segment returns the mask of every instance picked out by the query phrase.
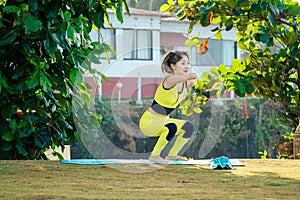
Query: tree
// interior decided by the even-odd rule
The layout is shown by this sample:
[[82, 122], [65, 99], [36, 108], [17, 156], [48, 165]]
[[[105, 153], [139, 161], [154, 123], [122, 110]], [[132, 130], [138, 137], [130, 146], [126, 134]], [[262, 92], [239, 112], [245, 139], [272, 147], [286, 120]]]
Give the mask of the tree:
[[128, 6], [132, 7], [146, 10], [155, 11], [159, 10], [160, 6], [164, 3], [167, 3], [167, 0], [127, 0], [127, 2]]
[[[236, 40], [238, 46], [248, 55], [243, 59], [233, 59], [231, 68], [226, 68], [225, 65], [220, 65], [217, 70], [213, 70], [214, 74], [222, 81], [226, 89], [233, 90], [238, 96], [243, 97], [250, 94], [263, 97], [264, 101], [270, 99], [279, 104], [276, 108], [285, 116], [293, 131], [299, 123], [300, 117], [300, 65], [299, 61], [300, 55], [300, 36], [299, 32], [300, 16], [300, 9], [298, 4], [289, 0], [204, 0], [206, 1], [195, 0], [187, 1], [179, 0], [177, 1], [168, 1], [168, 4], [161, 5], [161, 10], [167, 12], [176, 12], [177, 17], [181, 20], [188, 20], [190, 23], [188, 34], [192, 31], [194, 26], [199, 25], [203, 27], [207, 27], [212, 24], [217, 25], [211, 32], [215, 32], [215, 39], [222, 39], [222, 32], [237, 29]], [[198, 40], [199, 34], [191, 37], [187, 42], [188, 45], [196, 45], [201, 47], [201, 41]], [[205, 91], [206, 85], [198, 87]]]
[[[75, 127], [74, 120], [85, 119], [89, 113], [96, 124], [100, 116], [85, 111], [91, 98], [88, 93], [89, 85], [84, 82], [83, 74], [87, 72], [104, 76], [90, 67], [91, 62], [100, 63], [93, 52], [102, 53], [107, 51], [112, 47], [98, 42], [91, 42], [89, 34], [93, 26], [103, 29], [105, 21], [109, 25], [108, 9], [114, 10], [119, 21], [123, 22], [123, 4], [129, 14], [125, 0], [98, 1], [94, 0], [45, 0], [41, 1], [31, 0], [12, 0], [8, 1], [0, 1], [0, 105], [1, 109], [0, 116], [0, 159], [45, 159], [44, 152], [50, 146], [54, 148], [60, 146], [64, 147], [65, 142], [73, 143], [78, 136]], [[72, 113], [74, 102], [80, 102], [82, 109], [77, 113]], [[77, 91], [82, 91], [81, 99], [71, 95]]]

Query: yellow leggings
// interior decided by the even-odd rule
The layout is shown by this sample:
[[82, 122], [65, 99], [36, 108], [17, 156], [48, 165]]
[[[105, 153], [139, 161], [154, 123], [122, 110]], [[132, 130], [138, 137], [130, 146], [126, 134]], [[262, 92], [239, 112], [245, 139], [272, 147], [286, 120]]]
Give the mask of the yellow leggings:
[[177, 139], [174, 144], [169, 153], [168, 156], [176, 156], [183, 147], [188, 141], [193, 131], [193, 126], [189, 121], [172, 118], [168, 116], [162, 116], [154, 114], [148, 111], [146, 111], [142, 116], [139, 123], [140, 129], [144, 135], [152, 137], [159, 137], [159, 138], [152, 152], [151, 151], [151, 156], [160, 156], [162, 150], [175, 135], [178, 135]]

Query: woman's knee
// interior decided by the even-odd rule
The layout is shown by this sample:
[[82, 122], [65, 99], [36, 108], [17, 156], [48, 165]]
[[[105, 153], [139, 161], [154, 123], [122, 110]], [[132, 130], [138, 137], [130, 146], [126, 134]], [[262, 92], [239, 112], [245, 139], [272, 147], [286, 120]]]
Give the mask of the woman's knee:
[[168, 134], [166, 138], [169, 142], [173, 137], [174, 137], [177, 131], [177, 125], [174, 123], [169, 123], [164, 126], [167, 127], [168, 131]]
[[183, 125], [181, 129], [185, 131], [182, 137], [185, 138], [190, 138], [192, 134], [194, 131], [194, 126], [191, 122], [187, 121], [183, 124]]

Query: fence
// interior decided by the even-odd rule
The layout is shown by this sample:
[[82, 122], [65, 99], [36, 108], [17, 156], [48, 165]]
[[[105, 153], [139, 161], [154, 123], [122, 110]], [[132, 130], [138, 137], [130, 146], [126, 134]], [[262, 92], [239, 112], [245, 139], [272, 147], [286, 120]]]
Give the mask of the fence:
[[[178, 108], [172, 115], [172, 117], [187, 119], [195, 124], [197, 128], [191, 140], [182, 153], [187, 156], [195, 159], [202, 158], [209, 158], [221, 156], [226, 156], [232, 158], [260, 158], [259, 152], [267, 152], [266, 157], [275, 158], [278, 156], [278, 150], [279, 142], [283, 144], [286, 142], [285, 134], [290, 131], [288, 127], [278, 121], [276, 113], [271, 107], [270, 102], [264, 102], [258, 98], [252, 98], [242, 99], [238, 99], [221, 99], [218, 101], [212, 100], [202, 107], [203, 112], [200, 114], [195, 114], [189, 117], [183, 116]], [[152, 150], [157, 138], [139, 137], [142, 135], [138, 128], [139, 118], [151, 103], [151, 101], [143, 100], [143, 105], [137, 107], [134, 100], [129, 100], [120, 104], [116, 103], [115, 105], [111, 99], [110, 100], [96, 103], [95, 109], [103, 118], [99, 132], [90, 132], [86, 143], [82, 145], [78, 144], [71, 146], [71, 158], [116, 158], [121, 156], [118, 150], [111, 150], [108, 152], [104, 147], [104, 140], [109, 141], [108, 143], [118, 149], [134, 154], [140, 154], [147, 155]], [[167, 151], [162, 153], [167, 154]]]

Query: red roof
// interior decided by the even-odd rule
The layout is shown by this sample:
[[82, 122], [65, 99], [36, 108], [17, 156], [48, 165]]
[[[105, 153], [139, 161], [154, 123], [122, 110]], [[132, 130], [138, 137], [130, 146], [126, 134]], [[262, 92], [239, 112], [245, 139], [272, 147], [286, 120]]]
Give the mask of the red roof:
[[146, 15], [155, 16], [159, 16], [163, 17], [163, 16], [167, 17], [165, 16], [171, 16], [165, 13], [154, 11], [145, 10], [136, 8], [129, 7], [130, 14], [133, 15]]
[[176, 15], [175, 13], [166, 14], [166, 13], [154, 11], [145, 10], [136, 8], [129, 7], [130, 13], [132, 15], [145, 15], [156, 16], [160, 16], [162, 19], [162, 21], [169, 22], [179, 22], [177, 21], [186, 22], [190, 22], [187, 20], [179, 20]]
[[[154, 11], [145, 10], [136, 8], [129, 7], [130, 15], [140, 15], [155, 16], [159, 16], [161, 17], [163, 21], [179, 21], [179, 19], [177, 18], [175, 13], [166, 14], [166, 13]], [[108, 9], [108, 12], [112, 13], [114, 12], [110, 9]], [[183, 20], [181, 21], [185, 22], [188, 20]], [[128, 14], [125, 11], [124, 9], [125, 14]]]

